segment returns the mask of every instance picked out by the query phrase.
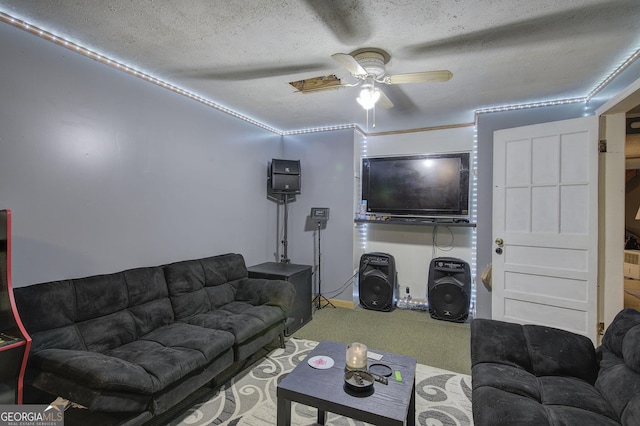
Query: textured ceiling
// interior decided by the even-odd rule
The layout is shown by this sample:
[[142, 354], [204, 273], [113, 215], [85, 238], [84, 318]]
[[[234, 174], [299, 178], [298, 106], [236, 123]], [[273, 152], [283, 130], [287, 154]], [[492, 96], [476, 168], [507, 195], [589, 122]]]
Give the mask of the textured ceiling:
[[640, 0], [389, 0], [297, 0], [183, 0], [174, 2], [155, 0], [0, 0], [0, 11], [59, 35], [282, 131], [353, 123], [367, 129], [365, 112], [356, 102], [358, 88], [342, 88], [308, 94], [297, 93], [286, 82], [335, 73], [345, 84], [356, 81], [330, 57], [335, 52], [349, 53], [361, 47], [380, 47], [392, 55], [386, 70], [391, 74], [448, 69], [454, 77], [446, 83], [418, 83], [382, 87], [395, 106], [391, 110], [376, 109], [376, 128], [369, 131], [391, 131], [473, 122], [475, 109], [586, 96], [609, 74], [640, 47]]

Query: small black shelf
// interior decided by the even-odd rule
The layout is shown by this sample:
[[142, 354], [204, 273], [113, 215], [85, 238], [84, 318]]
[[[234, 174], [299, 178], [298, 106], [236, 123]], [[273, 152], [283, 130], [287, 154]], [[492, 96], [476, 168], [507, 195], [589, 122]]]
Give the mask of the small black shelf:
[[391, 218], [384, 220], [377, 220], [355, 219], [353, 223], [360, 224], [400, 225], [419, 226], [429, 226], [433, 227], [437, 226], [456, 227], [466, 227], [475, 228], [477, 223], [447, 221], [443, 220], [414, 219], [401, 219]]

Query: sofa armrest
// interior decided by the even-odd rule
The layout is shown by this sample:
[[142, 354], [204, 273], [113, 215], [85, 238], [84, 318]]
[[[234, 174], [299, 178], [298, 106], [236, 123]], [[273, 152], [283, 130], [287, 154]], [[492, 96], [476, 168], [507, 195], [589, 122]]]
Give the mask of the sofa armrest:
[[545, 376], [565, 376], [579, 378], [594, 385], [598, 372], [598, 361], [593, 343], [586, 336], [555, 328], [537, 325], [525, 325], [485, 319], [473, 319], [471, 326], [471, 347], [472, 367], [477, 364], [487, 362], [511, 365], [524, 369], [538, 377]]
[[295, 299], [295, 288], [293, 284], [287, 281], [257, 278], [246, 278], [241, 280], [235, 298], [237, 300], [246, 301], [254, 305], [261, 305], [265, 304], [280, 307], [289, 317], [290, 309]]
[[477, 364], [486, 363], [493, 363], [509, 365], [523, 369], [532, 373], [531, 362], [521, 325], [517, 324], [487, 319], [473, 319], [471, 323], [471, 357], [472, 367]]
[[[30, 361], [32, 367], [65, 377], [91, 389], [125, 391], [146, 394], [151, 394], [157, 390], [150, 375], [142, 367], [118, 358], [105, 355], [100, 353], [76, 350], [58, 349], [47, 349], [36, 353]], [[56, 389], [42, 389], [58, 396]]]
[[524, 325], [523, 330], [526, 338], [535, 376], [564, 376], [580, 378], [592, 385], [596, 382], [599, 369], [599, 364], [594, 345], [590, 339], [583, 335], [555, 328], [535, 325]]

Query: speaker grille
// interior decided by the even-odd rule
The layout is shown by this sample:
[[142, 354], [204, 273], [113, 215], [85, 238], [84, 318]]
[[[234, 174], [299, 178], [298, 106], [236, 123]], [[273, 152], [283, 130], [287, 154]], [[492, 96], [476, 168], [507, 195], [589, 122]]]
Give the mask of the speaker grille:
[[386, 276], [379, 271], [373, 271], [364, 278], [363, 286], [366, 294], [361, 294], [361, 302], [365, 308], [379, 310], [388, 310], [393, 296], [392, 285], [388, 280]]
[[455, 321], [464, 321], [467, 319], [469, 310], [469, 300], [468, 295], [463, 288], [454, 284], [447, 283], [435, 285], [429, 292], [429, 311], [433, 318]]
[[359, 293], [360, 303], [364, 308], [368, 309], [388, 312], [394, 309], [397, 296], [397, 290], [395, 264], [393, 256], [385, 253], [369, 253], [363, 255], [360, 260], [359, 279]]
[[428, 297], [429, 311], [432, 318], [458, 322], [462, 322], [466, 321], [469, 315], [470, 298], [471, 290], [471, 278], [469, 265], [465, 261], [455, 258], [443, 257], [432, 259], [429, 270], [428, 289]]

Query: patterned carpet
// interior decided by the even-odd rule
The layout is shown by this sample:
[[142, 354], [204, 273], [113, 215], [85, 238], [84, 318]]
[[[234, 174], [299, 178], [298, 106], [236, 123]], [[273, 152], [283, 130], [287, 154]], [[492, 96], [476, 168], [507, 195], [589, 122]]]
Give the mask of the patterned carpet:
[[[287, 343], [285, 349], [275, 349], [264, 360], [254, 367], [238, 375], [205, 402], [197, 404], [190, 409], [180, 418], [169, 424], [173, 426], [225, 425], [234, 426], [263, 426], [276, 424], [276, 387], [278, 382], [300, 362], [305, 359], [306, 355], [316, 346], [318, 342], [292, 338]], [[416, 371], [416, 424], [425, 426], [464, 425], [472, 425], [471, 404], [471, 380], [470, 376], [418, 364]], [[292, 402], [292, 425], [316, 425], [317, 409]], [[327, 412], [326, 424], [331, 426], [364, 425], [364, 423]]]

